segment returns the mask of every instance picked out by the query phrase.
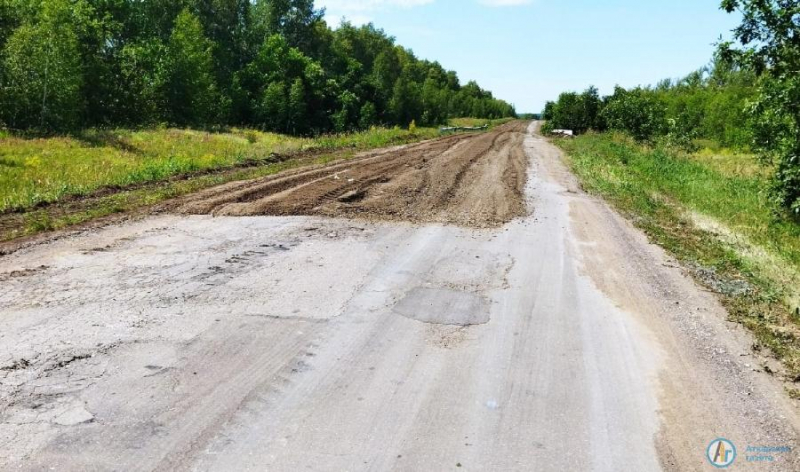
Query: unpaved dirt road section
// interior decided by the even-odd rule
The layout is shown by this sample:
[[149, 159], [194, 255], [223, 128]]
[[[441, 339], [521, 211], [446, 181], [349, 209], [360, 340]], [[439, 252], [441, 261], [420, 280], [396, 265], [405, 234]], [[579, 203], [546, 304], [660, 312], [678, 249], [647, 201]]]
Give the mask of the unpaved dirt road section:
[[[740, 449], [735, 470], [799, 470], [797, 452], [777, 454], [773, 463], [754, 465], [745, 462], [746, 446], [798, 447], [798, 414], [777, 383], [756, 368], [746, 333], [730, 322], [712, 295], [698, 289], [664, 254], [600, 201], [583, 193], [560, 162], [559, 150], [530, 132], [519, 144], [530, 163], [524, 195], [528, 213], [499, 227], [480, 229], [449, 225], [306, 216], [257, 217], [162, 215], [21, 250], [0, 260], [0, 470], [382, 471], [387, 470], [610, 471], [711, 470], [704, 451], [713, 438], [726, 437]], [[325, 185], [316, 183], [306, 208], [333, 209], [336, 203], [317, 196]], [[366, 187], [362, 205], [379, 196], [380, 183]], [[471, 189], [465, 176], [452, 194], [454, 202]], [[210, 204], [205, 211], [234, 212], [230, 202]], [[461, 170], [466, 176], [491, 163], [476, 160]], [[443, 141], [468, 148], [470, 138], [454, 137]], [[249, 201], [265, 208], [291, 200]], [[501, 134], [490, 148], [504, 154]]]
[[390, 219], [418, 222], [436, 222], [475, 226], [498, 226], [526, 213], [523, 196], [528, 162], [522, 146], [527, 124], [516, 120], [487, 133], [475, 135], [458, 135], [390, 150], [368, 153], [362, 157], [323, 167], [308, 169], [252, 181], [234, 183], [199, 193], [185, 199], [177, 208], [178, 212], [224, 216], [263, 215], [300, 215], [355, 216], [370, 219]]

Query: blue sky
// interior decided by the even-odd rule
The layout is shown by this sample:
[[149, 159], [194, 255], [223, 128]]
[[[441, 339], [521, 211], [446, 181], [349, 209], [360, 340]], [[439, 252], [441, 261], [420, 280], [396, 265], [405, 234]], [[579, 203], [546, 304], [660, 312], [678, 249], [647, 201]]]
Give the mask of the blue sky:
[[358, 24], [371, 22], [397, 38], [398, 43], [413, 50], [418, 57], [439, 61], [445, 68], [457, 71], [463, 82], [474, 80], [497, 96], [514, 104], [519, 112], [538, 112], [547, 100], [555, 99], [564, 90], [582, 90], [593, 84], [603, 93], [611, 93], [615, 84], [630, 86], [653, 84], [662, 79], [680, 77], [708, 63], [720, 35], [730, 39], [730, 31], [738, 22], [738, 17], [719, 10], [719, 0], [549, 0], [317, 0], [317, 7], [326, 7], [329, 24], [338, 24], [343, 16]]

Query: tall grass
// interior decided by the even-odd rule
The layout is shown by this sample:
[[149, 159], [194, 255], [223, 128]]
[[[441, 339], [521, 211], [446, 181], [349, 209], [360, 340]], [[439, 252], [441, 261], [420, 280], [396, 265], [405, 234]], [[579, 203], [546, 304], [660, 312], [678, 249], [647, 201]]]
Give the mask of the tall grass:
[[373, 128], [364, 132], [325, 135], [313, 138], [301, 138], [250, 130], [235, 129], [222, 133], [213, 133], [182, 129], [124, 130], [90, 130], [75, 136], [31, 139], [6, 134], [0, 135], [0, 211], [24, 210], [44, 202], [53, 202], [71, 195], [85, 195], [104, 187], [124, 187], [136, 184], [164, 180], [177, 175], [230, 167], [253, 161], [268, 161], [276, 155], [289, 155], [306, 151], [344, 149], [367, 149], [437, 136], [437, 129], [419, 127], [414, 135], [400, 128]]
[[769, 170], [759, 166], [753, 156], [720, 149], [705, 149], [693, 154], [664, 147], [649, 147], [638, 144], [622, 134], [590, 134], [571, 140], [559, 140], [558, 144], [567, 152], [569, 163], [587, 190], [601, 195], [628, 215], [656, 241], [687, 264], [698, 279], [720, 294], [733, 319], [752, 329], [761, 343], [769, 347], [786, 362], [791, 374], [800, 377], [800, 318], [794, 312], [800, 305], [800, 224], [776, 211], [771, 205], [767, 194]]
[[687, 210], [713, 218], [731, 231], [779, 256], [789, 264], [800, 267], [800, 225], [790, 219], [777, 215], [767, 196], [768, 182], [763, 168], [756, 163], [754, 156], [729, 153], [725, 151], [711, 152], [705, 150], [691, 154], [663, 148], [650, 148], [638, 145], [621, 134], [589, 134], [570, 141], [560, 141], [569, 154], [577, 172], [588, 186], [606, 195], [612, 195], [627, 208], [646, 214], [660, 198], [665, 198]]

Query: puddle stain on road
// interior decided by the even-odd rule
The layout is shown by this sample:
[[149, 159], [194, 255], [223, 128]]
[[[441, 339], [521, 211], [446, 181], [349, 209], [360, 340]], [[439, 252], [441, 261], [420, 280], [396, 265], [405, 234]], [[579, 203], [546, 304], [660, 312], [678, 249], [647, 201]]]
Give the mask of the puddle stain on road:
[[426, 323], [435, 324], [463, 326], [486, 324], [490, 321], [489, 304], [486, 299], [473, 293], [443, 288], [436, 288], [416, 287], [407, 293], [394, 307], [395, 312], [405, 317]]

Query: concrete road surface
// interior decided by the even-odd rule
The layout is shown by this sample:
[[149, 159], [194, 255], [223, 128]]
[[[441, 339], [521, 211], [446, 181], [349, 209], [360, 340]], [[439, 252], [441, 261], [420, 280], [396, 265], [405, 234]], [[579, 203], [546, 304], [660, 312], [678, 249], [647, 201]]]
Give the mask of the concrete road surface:
[[0, 470], [119, 471], [149, 470], [358, 471], [586, 471], [712, 470], [705, 449], [717, 436], [727, 438], [739, 448], [734, 470], [800, 470], [796, 452], [777, 454], [773, 463], [748, 463], [746, 446], [798, 446], [798, 413], [775, 380], [761, 371], [751, 353], [749, 335], [727, 318], [713, 296], [694, 285], [675, 263], [599, 200], [583, 193], [563, 165], [558, 150], [536, 134], [534, 123], [522, 145], [530, 161], [526, 192], [529, 214], [496, 229], [306, 217], [223, 217], [162, 215], [61, 239], [0, 258]]

